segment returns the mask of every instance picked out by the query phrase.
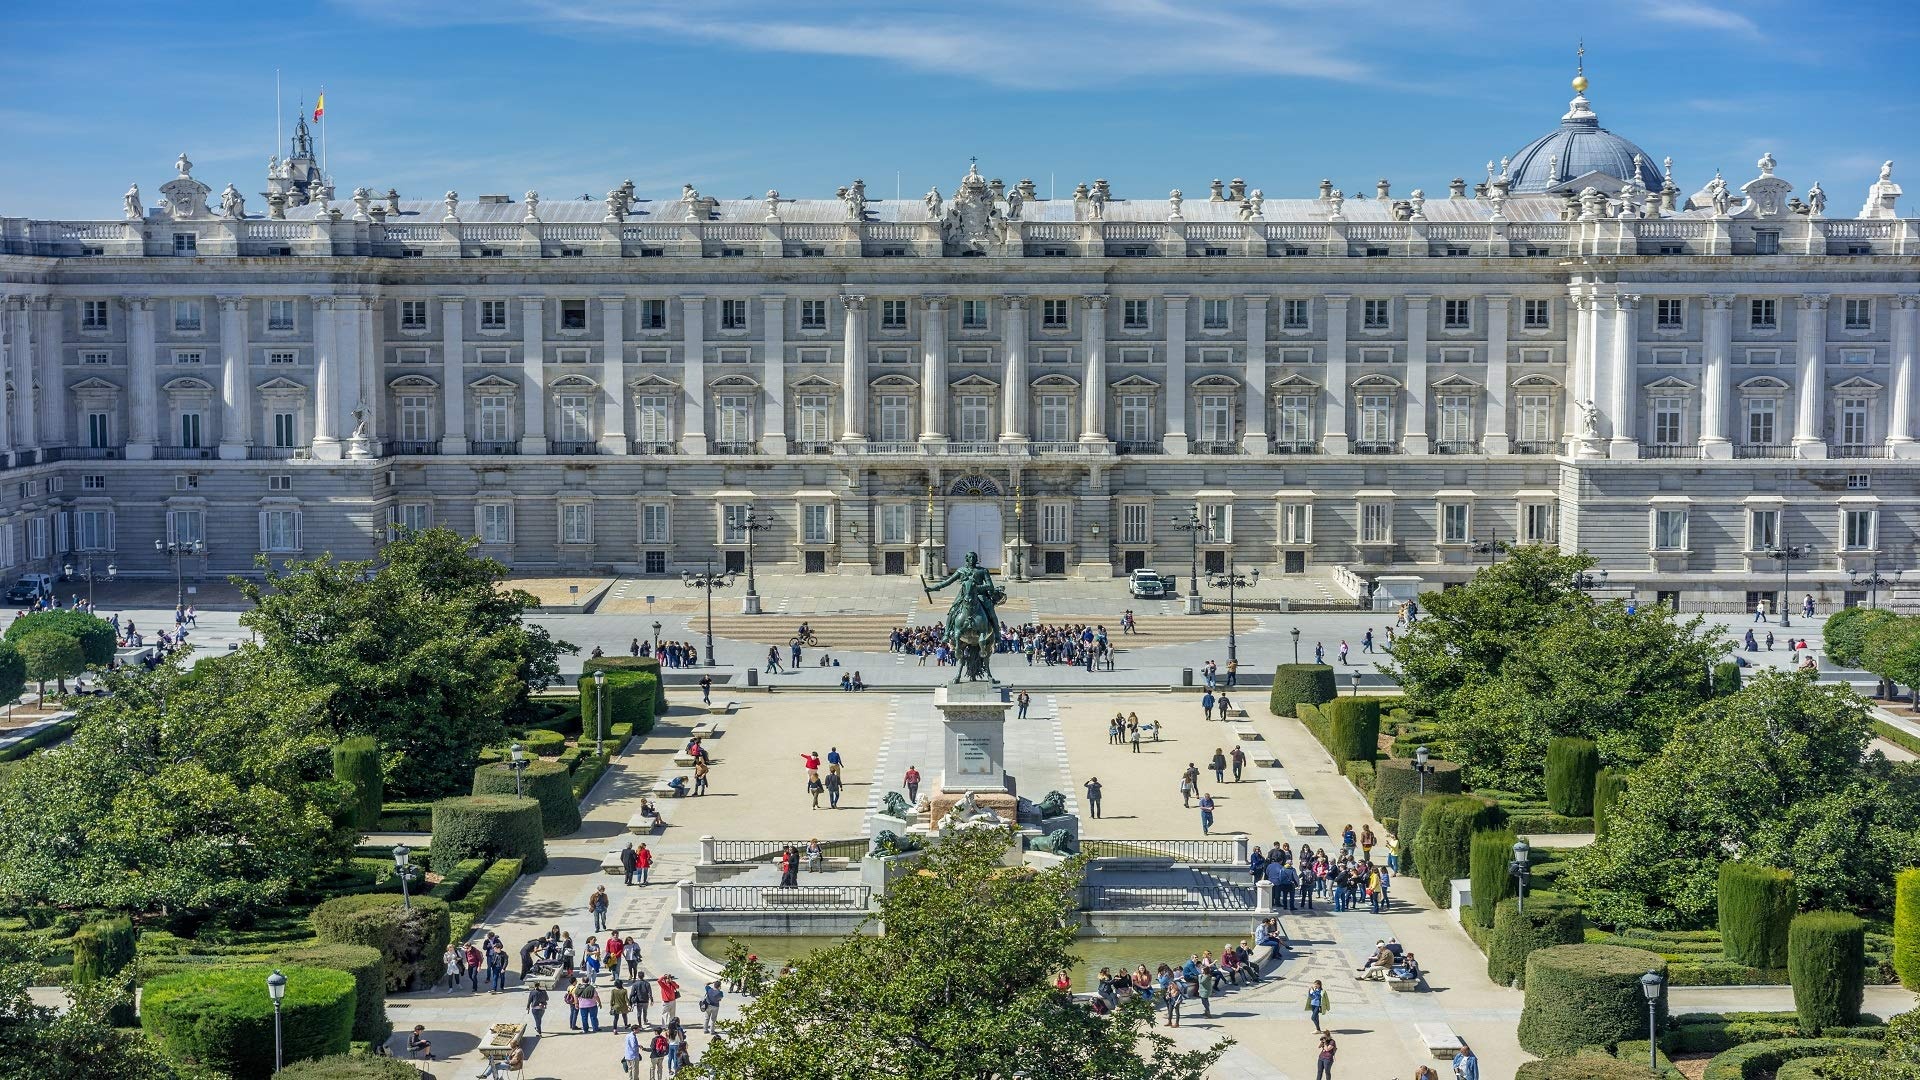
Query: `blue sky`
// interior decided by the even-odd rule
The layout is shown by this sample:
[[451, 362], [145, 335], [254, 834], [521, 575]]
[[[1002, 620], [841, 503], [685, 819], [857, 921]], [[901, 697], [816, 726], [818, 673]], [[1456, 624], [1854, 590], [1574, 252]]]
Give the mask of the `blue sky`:
[[420, 198], [538, 189], [547, 200], [603, 192], [630, 177], [644, 195], [673, 195], [685, 181], [717, 197], [822, 196], [860, 176], [875, 197], [951, 190], [975, 154], [986, 176], [1034, 178], [1043, 191], [1105, 176], [1119, 197], [1163, 198], [1169, 187], [1204, 193], [1208, 179], [1241, 176], [1273, 197], [1309, 197], [1322, 176], [1353, 192], [1381, 178], [1434, 193], [1552, 128], [1567, 105], [1576, 38], [1586, 37], [1589, 96], [1604, 125], [1675, 163], [1676, 179], [1691, 193], [1720, 167], [1737, 186], [1767, 150], [1798, 191], [1820, 180], [1835, 214], [1854, 214], [1882, 159], [1892, 159], [1920, 215], [1920, 5], [1911, 0], [1811, 3], [1750, 0], [1611, 0], [1570, 21], [1569, 3], [1283, 0], [883, 3], [873, 0], [333, 0], [199, 8], [107, 2], [63, 5], [0, 2], [0, 216], [117, 217], [126, 184], [138, 180], [150, 204], [183, 149], [207, 184], [237, 183], [256, 211], [275, 132], [274, 75], [280, 69], [286, 121], [325, 84], [330, 168], [342, 193], [362, 185]]

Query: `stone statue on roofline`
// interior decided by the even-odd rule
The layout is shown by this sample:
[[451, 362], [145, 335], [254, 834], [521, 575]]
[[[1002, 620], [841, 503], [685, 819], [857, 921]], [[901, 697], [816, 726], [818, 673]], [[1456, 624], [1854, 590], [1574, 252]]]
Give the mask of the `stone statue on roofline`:
[[222, 193], [220, 201], [222, 216], [229, 219], [237, 219], [245, 217], [244, 199], [233, 184], [229, 183]]
[[123, 197], [124, 215], [127, 220], [139, 220], [144, 213], [137, 183], [131, 185]]

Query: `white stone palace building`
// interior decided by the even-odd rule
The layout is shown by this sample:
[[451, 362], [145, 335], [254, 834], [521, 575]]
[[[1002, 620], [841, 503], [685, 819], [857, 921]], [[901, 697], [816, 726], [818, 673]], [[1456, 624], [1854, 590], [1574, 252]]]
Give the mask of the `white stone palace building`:
[[908, 200], [870, 200], [858, 180], [829, 199], [636, 199], [630, 183], [599, 198], [335, 196], [301, 124], [261, 196], [213, 195], [183, 156], [151, 209], [130, 189], [121, 212], [93, 222], [0, 218], [6, 378], [0, 564], [36, 570], [94, 557], [134, 574], [173, 571], [157, 540], [204, 544], [188, 572], [250, 572], [256, 556], [368, 555], [395, 525], [451, 524], [518, 569], [664, 574], [743, 559], [751, 508], [757, 563], [796, 572], [905, 574], [970, 549], [1033, 574], [1105, 578], [1143, 564], [1185, 575], [1190, 535], [1172, 526], [1198, 507], [1205, 565], [1459, 580], [1485, 559], [1486, 542], [1543, 542], [1594, 553], [1617, 585], [1700, 603], [1745, 602], [1780, 585], [1776, 546], [1810, 546], [1793, 580], [1836, 601], [1856, 571], [1912, 571], [1920, 512], [1916, 352], [1920, 347], [1920, 220], [1900, 218], [1889, 165], [1854, 216], [1831, 215], [1817, 184], [1796, 196], [1770, 156], [1739, 186], [1718, 176], [1689, 196], [1655, 158], [1598, 126], [1580, 80], [1560, 126], [1467, 182], [1271, 198], [1237, 179], [1184, 195], [1123, 192], [1098, 179], [1058, 199], [969, 170], [956, 190]]

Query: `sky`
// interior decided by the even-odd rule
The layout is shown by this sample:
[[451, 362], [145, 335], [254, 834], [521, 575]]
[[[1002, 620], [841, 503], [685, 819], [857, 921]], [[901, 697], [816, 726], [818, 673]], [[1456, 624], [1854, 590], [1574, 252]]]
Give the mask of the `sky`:
[[149, 206], [183, 150], [215, 191], [233, 181], [261, 213], [266, 161], [324, 85], [327, 163], [342, 198], [359, 185], [416, 198], [539, 191], [546, 200], [603, 194], [629, 178], [643, 197], [675, 196], [684, 182], [719, 198], [822, 197], [860, 177], [873, 198], [952, 191], [975, 155], [986, 177], [1033, 178], [1042, 193], [1105, 177], [1117, 197], [1163, 199], [1171, 187], [1204, 194], [1210, 179], [1240, 177], [1272, 198], [1311, 197], [1323, 176], [1352, 193], [1387, 177], [1396, 191], [1444, 192], [1450, 177], [1484, 180], [1486, 165], [1554, 128], [1567, 108], [1578, 43], [1584, 38], [1588, 96], [1603, 125], [1673, 164], [1677, 183], [1692, 193], [1720, 169], [1737, 188], [1766, 151], [1799, 192], [1818, 180], [1831, 199], [1829, 216], [1855, 214], [1884, 159], [1910, 190], [1905, 212], [1920, 217], [1920, 1], [1620, 0], [1576, 7], [1562, 2], [1331, 0], [946, 0], [940, 3], [782, 0], [321, 0], [192, 8], [102, 0], [72, 5], [0, 0], [0, 216], [118, 218], [127, 184], [138, 182]]

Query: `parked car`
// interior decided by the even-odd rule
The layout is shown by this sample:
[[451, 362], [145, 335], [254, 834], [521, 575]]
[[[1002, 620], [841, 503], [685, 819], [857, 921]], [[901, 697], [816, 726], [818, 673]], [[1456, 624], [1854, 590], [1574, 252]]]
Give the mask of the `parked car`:
[[1128, 581], [1129, 594], [1136, 598], [1159, 598], [1168, 594], [1168, 584], [1155, 570], [1142, 569], [1131, 572]]
[[44, 595], [52, 594], [54, 579], [51, 575], [42, 573], [29, 573], [21, 576], [5, 593], [5, 602], [10, 603], [32, 603]]

